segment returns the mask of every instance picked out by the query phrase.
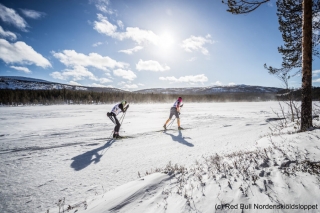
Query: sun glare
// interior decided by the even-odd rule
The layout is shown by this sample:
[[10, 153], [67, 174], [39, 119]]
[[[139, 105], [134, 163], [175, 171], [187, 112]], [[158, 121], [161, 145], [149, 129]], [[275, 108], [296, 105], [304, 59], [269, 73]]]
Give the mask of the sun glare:
[[172, 36], [168, 33], [165, 33], [161, 35], [159, 41], [159, 47], [163, 49], [168, 49], [172, 47], [174, 43], [174, 40]]

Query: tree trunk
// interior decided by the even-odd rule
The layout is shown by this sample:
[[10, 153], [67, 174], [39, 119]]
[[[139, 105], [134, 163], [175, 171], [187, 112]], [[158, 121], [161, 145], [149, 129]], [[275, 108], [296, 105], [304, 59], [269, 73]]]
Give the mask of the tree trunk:
[[301, 115], [301, 131], [305, 131], [312, 127], [312, 96], [311, 92], [312, 88], [312, 0], [303, 0], [303, 29], [302, 35], [303, 33], [302, 40], [302, 92]]

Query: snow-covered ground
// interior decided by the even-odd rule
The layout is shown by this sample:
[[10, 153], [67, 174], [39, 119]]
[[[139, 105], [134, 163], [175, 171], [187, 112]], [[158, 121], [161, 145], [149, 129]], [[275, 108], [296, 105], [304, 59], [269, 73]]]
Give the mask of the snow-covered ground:
[[[304, 160], [320, 162], [320, 132], [318, 128], [305, 133], [277, 135], [269, 129], [277, 122], [268, 120], [278, 117], [273, 113], [280, 110], [277, 102], [242, 103], [185, 103], [181, 113], [181, 123], [185, 130], [178, 132], [176, 121], [167, 132], [159, 131], [168, 117], [171, 104], [131, 104], [121, 128], [120, 134], [133, 137], [116, 141], [109, 139], [113, 125], [106, 115], [113, 105], [75, 105], [16, 107], [0, 107], [0, 212], [48, 212], [59, 212], [58, 204], [65, 209], [72, 207], [72, 211], [93, 213], [108, 212], [240, 212], [240, 204], [257, 204], [261, 205], [290, 204], [319, 205], [313, 209], [307, 212], [320, 212], [320, 182], [317, 172], [298, 171], [297, 167], [318, 169], [317, 164], [307, 167]], [[296, 212], [291, 209], [257, 211], [252, 205], [250, 209], [242, 212]], [[215, 210], [218, 204], [231, 204], [239, 208], [232, 210]], [[158, 168], [164, 173], [153, 173]], [[152, 174], [145, 177], [147, 171]], [[319, 125], [319, 121], [314, 120], [315, 124]]]

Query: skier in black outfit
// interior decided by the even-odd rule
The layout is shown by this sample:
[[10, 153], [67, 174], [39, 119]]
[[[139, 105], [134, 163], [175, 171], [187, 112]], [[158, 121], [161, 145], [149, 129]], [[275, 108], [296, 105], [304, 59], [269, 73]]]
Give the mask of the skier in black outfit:
[[129, 105], [124, 99], [122, 102], [117, 104], [112, 108], [111, 112], [108, 112], [107, 115], [110, 119], [116, 126], [114, 128], [113, 138], [121, 138], [121, 136], [119, 134], [120, 127], [121, 125], [118, 120], [116, 116], [120, 113], [122, 112], [122, 113], [126, 112], [129, 107]]

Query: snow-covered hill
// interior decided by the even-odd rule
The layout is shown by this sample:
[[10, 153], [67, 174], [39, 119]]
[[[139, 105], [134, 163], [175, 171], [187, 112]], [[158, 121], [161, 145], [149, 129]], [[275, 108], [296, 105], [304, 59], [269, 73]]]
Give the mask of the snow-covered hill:
[[[242, 85], [235, 85], [231, 86], [221, 86], [199, 87], [175, 88], [160, 88], [148, 89], [133, 91], [135, 93], [139, 93], [152, 94], [150, 93], [159, 94], [164, 94], [195, 95], [205, 95], [227, 93], [266, 93], [273, 94], [277, 93], [282, 90], [281, 88], [269, 87], [254, 86]], [[59, 89], [80, 90], [102, 92], [125, 92], [124, 90], [113, 88], [90, 87], [70, 85], [51, 82], [46, 81], [39, 79], [28, 78], [24, 77], [10, 76], [0, 76], [0, 89], [13, 89], [46, 90]]]
[[198, 95], [198, 94], [205, 95], [221, 93], [274, 93], [274, 94], [284, 89], [279, 88], [271, 87], [254, 86], [244, 85], [243, 85], [234, 85], [230, 86], [217, 86], [201, 87], [179, 88], [159, 88], [149, 89], [139, 90], [135, 92], [141, 93], [145, 93], [149, 94], [152, 93], [157, 94], [155, 93], [168, 94], [182, 94], [180, 95], [188, 94], [193, 95], [191, 94]]
[[106, 92], [124, 92], [126, 91], [115, 88], [92, 87], [79, 86], [73, 85], [63, 84], [52, 82], [47, 81], [39, 79], [30, 78], [15, 76], [0, 76], [0, 89], [17, 89], [38, 90], [49, 90], [58, 89], [79, 90], [87, 91]]

